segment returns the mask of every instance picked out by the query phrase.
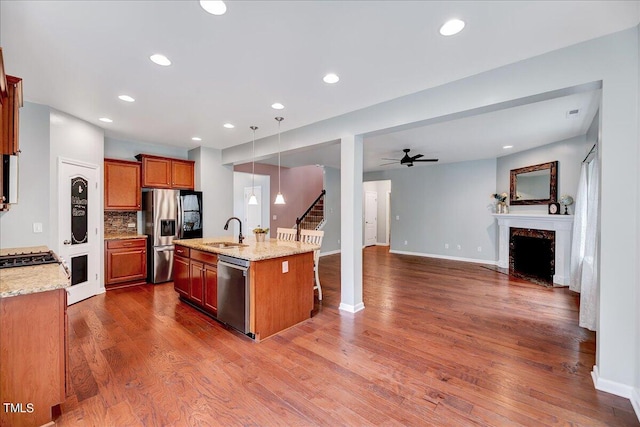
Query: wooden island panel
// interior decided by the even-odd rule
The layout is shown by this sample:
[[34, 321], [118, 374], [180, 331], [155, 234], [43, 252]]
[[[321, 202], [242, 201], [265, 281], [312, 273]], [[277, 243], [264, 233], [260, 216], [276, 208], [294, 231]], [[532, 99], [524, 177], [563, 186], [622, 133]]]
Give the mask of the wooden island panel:
[[3, 402], [14, 404], [14, 410], [7, 410], [3, 407], [0, 413], [0, 425], [17, 427], [22, 426], [40, 426], [53, 420], [52, 407], [65, 402], [67, 361], [66, 354], [66, 289], [58, 289], [41, 292], [0, 299], [0, 383], [0, 394]]
[[[255, 335], [255, 340], [259, 341], [310, 318], [313, 307], [313, 287], [314, 283], [313, 260], [313, 251], [295, 255], [252, 262], [250, 269], [250, 283], [252, 299], [250, 309], [250, 329]], [[288, 273], [283, 273], [282, 262], [288, 262]]]

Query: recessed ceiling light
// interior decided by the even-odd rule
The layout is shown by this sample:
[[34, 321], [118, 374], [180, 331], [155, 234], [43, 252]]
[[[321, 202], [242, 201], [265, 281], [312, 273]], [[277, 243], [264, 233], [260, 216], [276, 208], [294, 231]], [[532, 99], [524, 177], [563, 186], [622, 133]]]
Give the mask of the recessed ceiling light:
[[274, 109], [275, 109], [279, 110], [284, 109], [284, 105], [283, 105], [280, 103], [275, 103], [270, 106]]
[[226, 123], [222, 126], [228, 129], [233, 129], [235, 126], [232, 124], [230, 123]]
[[165, 56], [161, 54], [155, 54], [150, 56], [150, 60], [155, 63], [162, 66], [167, 66], [171, 65], [171, 61]]
[[107, 123], [112, 123], [113, 121], [112, 119], [104, 117], [98, 119], [101, 121]]
[[195, 141], [201, 141], [203, 140], [199, 137], [192, 137], [192, 140]]
[[446, 22], [440, 29], [440, 34], [444, 36], [449, 36], [454, 35], [460, 32], [465, 26], [465, 22], [461, 20], [457, 19], [453, 19]]
[[201, 0], [200, 3], [201, 7], [207, 12], [214, 15], [222, 15], [226, 12], [227, 8], [224, 1], [209, 1]]
[[130, 96], [126, 95], [120, 95], [118, 98], [123, 101], [129, 102], [133, 102], [136, 100]]
[[514, 147], [511, 145], [506, 145], [501, 148], [505, 149], [509, 149]]
[[328, 73], [330, 74], [325, 75], [323, 79], [323, 81], [329, 84], [333, 84], [338, 82], [340, 77], [333, 73]]

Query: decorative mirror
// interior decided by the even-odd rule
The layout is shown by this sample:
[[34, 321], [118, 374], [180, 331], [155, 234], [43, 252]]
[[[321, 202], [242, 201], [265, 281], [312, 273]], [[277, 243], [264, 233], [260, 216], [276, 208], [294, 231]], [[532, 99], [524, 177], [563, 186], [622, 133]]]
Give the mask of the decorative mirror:
[[510, 170], [510, 205], [527, 205], [546, 204], [557, 201], [557, 175], [558, 161], [547, 163]]

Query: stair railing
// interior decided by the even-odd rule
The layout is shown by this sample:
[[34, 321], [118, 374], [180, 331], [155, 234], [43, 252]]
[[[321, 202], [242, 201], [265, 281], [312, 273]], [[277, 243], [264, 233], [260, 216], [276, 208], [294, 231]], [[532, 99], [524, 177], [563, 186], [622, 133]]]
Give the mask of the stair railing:
[[296, 241], [300, 241], [300, 234], [301, 236], [300, 225], [301, 223], [309, 213], [321, 199], [325, 196], [327, 190], [323, 189], [321, 193], [303, 214], [300, 218], [296, 218]]

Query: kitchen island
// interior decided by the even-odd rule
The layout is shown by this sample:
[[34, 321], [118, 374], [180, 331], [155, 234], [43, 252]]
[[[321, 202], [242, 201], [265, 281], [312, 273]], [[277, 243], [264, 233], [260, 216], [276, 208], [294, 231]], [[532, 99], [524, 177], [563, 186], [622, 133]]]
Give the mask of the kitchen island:
[[[248, 284], [245, 305], [247, 317], [246, 328], [242, 332], [259, 341], [310, 318], [313, 307], [313, 288], [314, 282], [313, 251], [320, 250], [319, 246], [300, 242], [269, 239], [264, 242], [256, 242], [254, 238], [247, 238], [242, 245], [228, 237], [215, 238], [189, 239], [174, 240], [175, 248], [173, 275], [175, 288], [181, 300], [186, 302], [218, 320], [225, 321], [218, 314], [225, 312], [226, 307], [219, 307], [219, 303], [224, 304], [226, 293], [222, 288], [218, 290], [218, 277], [223, 273], [218, 271], [218, 258], [232, 257], [237, 260], [245, 261], [248, 266]], [[228, 266], [227, 262], [221, 262], [222, 266]]]
[[[0, 426], [39, 426], [51, 421], [53, 417], [52, 407], [63, 403], [66, 395], [67, 377], [67, 349], [66, 288], [70, 285], [67, 273], [59, 263], [55, 262], [41, 265], [9, 267], [0, 269], [0, 394], [4, 406], [0, 412]], [[48, 247], [41, 246], [0, 250], [3, 266], [14, 255], [48, 252]]]

